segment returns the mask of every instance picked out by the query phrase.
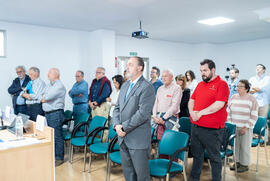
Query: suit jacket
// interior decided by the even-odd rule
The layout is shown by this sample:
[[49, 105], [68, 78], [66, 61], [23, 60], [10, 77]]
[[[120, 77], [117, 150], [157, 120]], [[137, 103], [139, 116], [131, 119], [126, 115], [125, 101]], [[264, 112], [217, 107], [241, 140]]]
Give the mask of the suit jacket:
[[26, 86], [30, 80], [30, 77], [27, 75], [25, 75], [25, 79], [21, 87], [20, 83], [20, 79], [18, 77], [14, 79], [11, 85], [8, 89], [8, 93], [12, 95], [12, 101], [14, 109], [15, 109], [16, 105], [17, 98], [22, 90], [22, 87], [26, 87]]
[[132, 90], [129, 94], [125, 102], [125, 97], [128, 90], [130, 82], [129, 81], [123, 84], [121, 88], [115, 108], [113, 114], [113, 121], [112, 119], [113, 126], [119, 125], [119, 124], [123, 126], [124, 131], [127, 133], [125, 137], [118, 137], [118, 141], [121, 146], [123, 140], [129, 149], [149, 149], [151, 145], [151, 126], [150, 122], [152, 109], [155, 101], [155, 92], [153, 87], [151, 83], [146, 80], [142, 75], [134, 86]]

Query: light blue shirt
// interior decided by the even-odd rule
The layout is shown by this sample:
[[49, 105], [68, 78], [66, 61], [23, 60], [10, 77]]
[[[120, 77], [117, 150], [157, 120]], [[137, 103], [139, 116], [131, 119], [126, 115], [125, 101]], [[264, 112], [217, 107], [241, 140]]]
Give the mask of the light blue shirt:
[[32, 91], [31, 91], [32, 93], [29, 92], [29, 94], [31, 98], [31, 100], [26, 100], [26, 104], [33, 104], [40, 103], [40, 102], [42, 98], [42, 94], [44, 94], [45, 89], [46, 85], [44, 81], [39, 78], [38, 78], [34, 80], [31, 80], [32, 87]]
[[[21, 94], [17, 97], [16, 104], [17, 105], [24, 105], [25, 104], [25, 100], [22, 96], [23, 92], [24, 93], [23, 89], [20, 93]], [[22, 79], [20, 79], [20, 85], [22, 86], [23, 83], [25, 79], [25, 77]]]
[[[78, 82], [75, 83], [69, 93], [69, 95], [72, 99], [73, 104], [82, 103], [88, 103], [89, 96], [88, 93], [88, 83], [84, 80], [82, 80], [82, 81], [78, 83]], [[80, 98], [79, 94], [83, 94], [82, 95]]]
[[238, 78], [234, 81], [231, 80], [233, 79], [229, 79], [227, 83], [229, 87], [230, 92], [229, 96], [229, 100], [232, 96], [233, 95], [238, 93], [236, 87], [237, 89], [238, 82], [239, 84], [239, 79]]
[[269, 104], [268, 93], [269, 95], [270, 85], [270, 77], [264, 74], [260, 77], [256, 76], [250, 78], [249, 81], [251, 85], [251, 90], [253, 86], [254, 87], [258, 87], [260, 90], [260, 91], [253, 94], [253, 95], [256, 99], [258, 103], [259, 107], [262, 107], [268, 104]]
[[45, 112], [47, 112], [60, 109], [64, 109], [65, 105], [65, 99], [66, 89], [60, 80], [56, 80], [56, 81], [49, 83], [46, 87], [45, 92], [43, 96], [46, 102], [42, 104], [42, 107]]

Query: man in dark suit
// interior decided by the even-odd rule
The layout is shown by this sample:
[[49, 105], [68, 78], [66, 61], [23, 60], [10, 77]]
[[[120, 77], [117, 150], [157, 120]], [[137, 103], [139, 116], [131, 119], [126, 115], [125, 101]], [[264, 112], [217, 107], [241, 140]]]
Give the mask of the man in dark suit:
[[27, 109], [26, 105], [25, 100], [22, 96], [22, 95], [24, 92], [23, 88], [24, 89], [30, 80], [29, 76], [27, 75], [26, 74], [25, 67], [23, 66], [17, 66], [16, 68], [16, 72], [18, 76], [18, 77], [14, 79], [11, 85], [8, 89], [8, 93], [11, 94], [14, 111], [15, 114], [21, 113], [25, 114], [27, 113]]
[[148, 81], [142, 76], [144, 67], [144, 63], [142, 58], [138, 57], [131, 57], [128, 62], [127, 67], [127, 76], [130, 81], [126, 81], [121, 87], [117, 103], [116, 103], [113, 115], [113, 125], [118, 135], [118, 141], [120, 146], [120, 150], [122, 163], [123, 172], [126, 180], [129, 181], [150, 181], [150, 173], [148, 165], [149, 155], [150, 157], [151, 141], [151, 126], [150, 124], [151, 114], [155, 99], [155, 92], [152, 84]]

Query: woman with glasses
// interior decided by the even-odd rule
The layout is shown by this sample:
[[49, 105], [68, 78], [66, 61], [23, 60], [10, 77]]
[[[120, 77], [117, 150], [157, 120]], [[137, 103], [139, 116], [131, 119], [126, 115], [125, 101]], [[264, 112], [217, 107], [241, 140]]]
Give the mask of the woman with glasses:
[[188, 102], [190, 98], [190, 89], [186, 87], [187, 83], [185, 75], [181, 74], [175, 77], [175, 79], [177, 84], [181, 87], [183, 95], [182, 93], [181, 103], [180, 101], [180, 107], [179, 118], [182, 117], [189, 117]]
[[234, 94], [231, 98], [228, 104], [227, 111], [228, 113], [227, 122], [231, 123], [236, 125], [236, 132], [235, 149], [235, 153], [236, 165], [234, 164], [229, 168], [234, 171], [237, 166], [237, 172], [241, 173], [247, 171], [250, 164], [250, 152], [254, 126], [258, 118], [258, 104], [255, 98], [249, 93], [250, 87], [248, 80], [240, 80], [237, 86], [237, 90], [238, 94]]

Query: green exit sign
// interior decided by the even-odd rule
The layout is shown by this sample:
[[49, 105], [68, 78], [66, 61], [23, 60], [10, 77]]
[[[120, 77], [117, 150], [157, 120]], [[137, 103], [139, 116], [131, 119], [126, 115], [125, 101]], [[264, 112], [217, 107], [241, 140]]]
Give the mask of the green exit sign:
[[136, 52], [129, 52], [129, 55], [132, 56], [137, 56], [139, 54]]

